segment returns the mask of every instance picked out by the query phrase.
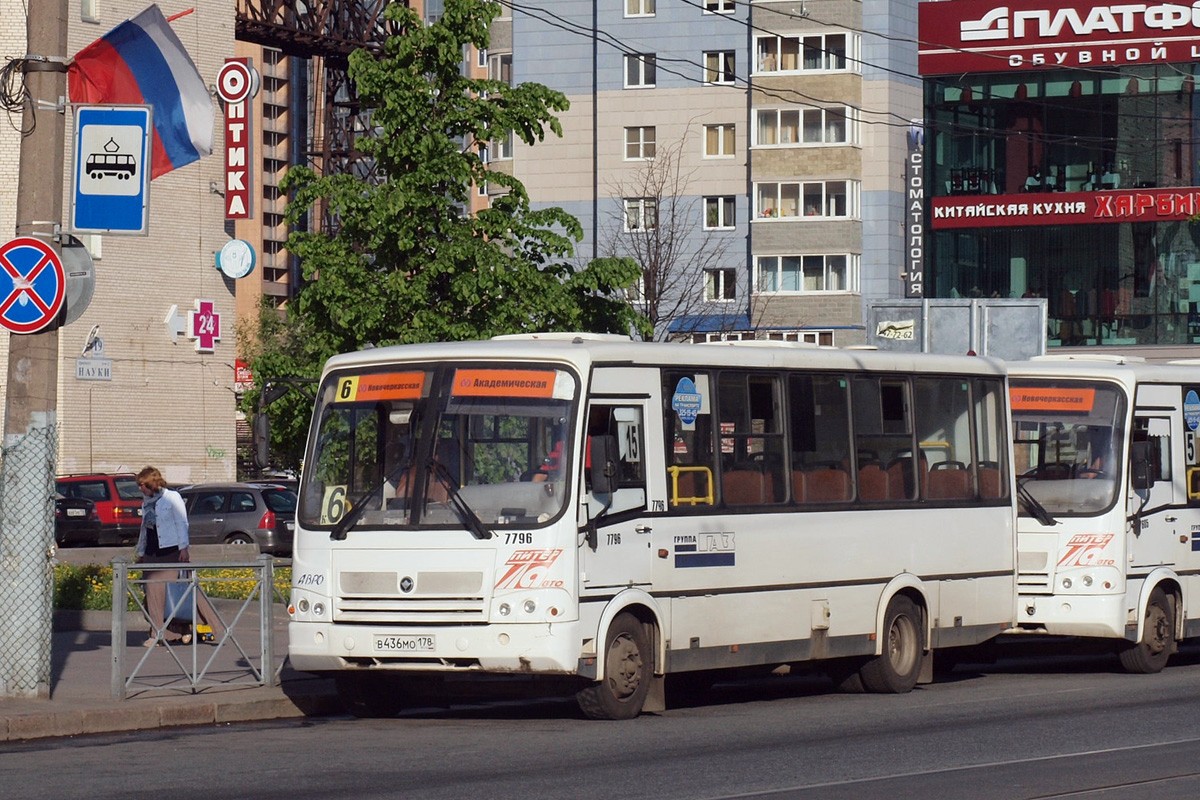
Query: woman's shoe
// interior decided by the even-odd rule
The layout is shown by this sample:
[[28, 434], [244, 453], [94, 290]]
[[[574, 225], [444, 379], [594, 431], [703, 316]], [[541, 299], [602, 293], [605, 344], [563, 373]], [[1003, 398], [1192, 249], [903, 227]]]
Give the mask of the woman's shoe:
[[143, 647], [147, 648], [151, 648], [161, 643], [156, 637], [152, 636], [143, 641]]
[[179, 641], [182, 645], [187, 645], [191, 644], [193, 638], [191, 633], [187, 633], [182, 635]]

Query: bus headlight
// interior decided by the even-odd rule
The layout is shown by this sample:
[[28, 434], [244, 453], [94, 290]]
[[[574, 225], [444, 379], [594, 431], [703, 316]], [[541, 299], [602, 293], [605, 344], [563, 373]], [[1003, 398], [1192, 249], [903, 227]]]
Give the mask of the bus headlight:
[[497, 609], [498, 615], [506, 617], [510, 615], [511, 611], [511, 606], [507, 603], [500, 603]]
[[1073, 582], [1071, 578], [1066, 577], [1062, 579], [1062, 587], [1065, 589], [1069, 589], [1073, 586]]
[[1083, 576], [1082, 582], [1085, 587], [1091, 587], [1094, 581], [1093, 580], [1092, 575], [1088, 574]]
[[537, 609], [537, 602], [531, 598], [524, 601], [522, 607], [524, 612], [531, 615], [535, 613]]

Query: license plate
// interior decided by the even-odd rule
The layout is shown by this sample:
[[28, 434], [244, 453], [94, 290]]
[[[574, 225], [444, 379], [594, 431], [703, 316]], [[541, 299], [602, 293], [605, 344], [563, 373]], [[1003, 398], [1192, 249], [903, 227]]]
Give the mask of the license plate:
[[374, 638], [374, 651], [380, 653], [428, 652], [432, 652], [435, 648], [436, 642], [435, 635], [380, 635], [376, 634]]
[[67, 508], [66, 511], [66, 515], [70, 517], [81, 517], [86, 516], [86, 510], [78, 508]]

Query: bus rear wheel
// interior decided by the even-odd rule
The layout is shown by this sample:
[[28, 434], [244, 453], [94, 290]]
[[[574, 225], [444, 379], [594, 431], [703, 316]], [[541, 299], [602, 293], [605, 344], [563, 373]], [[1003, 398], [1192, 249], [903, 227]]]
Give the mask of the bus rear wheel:
[[867, 661], [858, 672], [866, 691], [877, 693], [905, 693], [913, 689], [919, 677], [923, 652], [922, 617], [917, 605], [908, 597], [899, 594], [888, 603], [883, 626], [883, 644], [881, 654]]
[[1151, 594], [1146, 608], [1142, 639], [1135, 644], [1124, 646], [1118, 653], [1121, 665], [1128, 673], [1145, 674], [1159, 673], [1165, 667], [1170, 655], [1176, 650], [1174, 604], [1161, 587], [1156, 587]]
[[583, 713], [591, 719], [624, 720], [639, 716], [653, 680], [653, 658], [648, 634], [644, 625], [633, 614], [621, 613], [614, 620], [606, 635], [604, 648], [602, 652], [604, 660], [604, 679], [576, 692], [576, 700]]

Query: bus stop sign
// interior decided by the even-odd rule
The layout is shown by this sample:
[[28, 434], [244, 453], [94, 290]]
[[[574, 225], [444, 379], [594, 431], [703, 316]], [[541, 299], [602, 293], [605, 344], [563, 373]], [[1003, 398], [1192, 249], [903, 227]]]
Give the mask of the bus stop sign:
[[56, 320], [62, 308], [66, 292], [65, 273], [61, 259], [50, 244], [32, 237], [18, 237], [0, 247], [0, 326], [14, 333], [28, 334], [42, 330]]
[[72, 179], [71, 228], [75, 233], [93, 233], [143, 235], [148, 234], [148, 208], [150, 177], [151, 108], [147, 106], [81, 106], [76, 108], [76, 130]]

